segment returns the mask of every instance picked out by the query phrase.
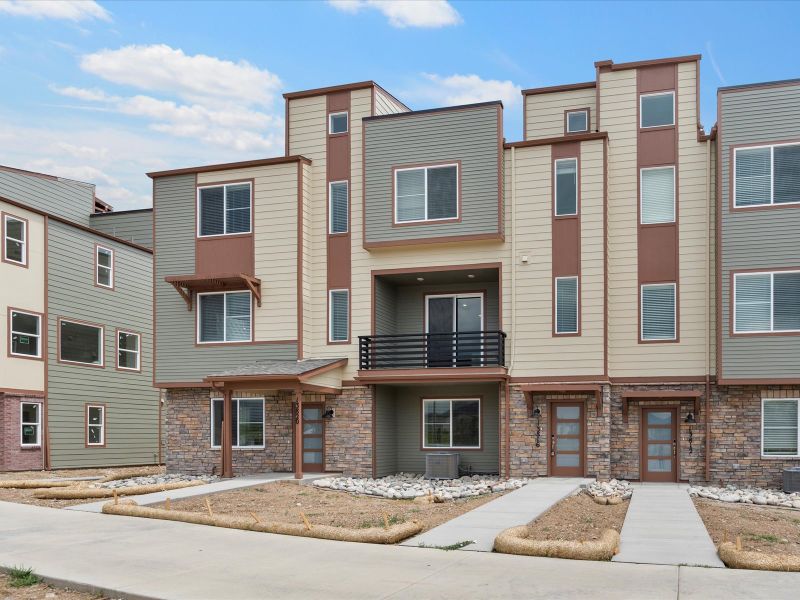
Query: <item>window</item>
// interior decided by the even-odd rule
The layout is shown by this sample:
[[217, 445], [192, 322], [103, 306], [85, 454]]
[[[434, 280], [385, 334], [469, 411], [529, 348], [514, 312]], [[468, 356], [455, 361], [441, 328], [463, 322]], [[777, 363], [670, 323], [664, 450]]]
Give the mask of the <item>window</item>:
[[3, 216], [4, 250], [3, 259], [7, 262], [14, 263], [26, 267], [28, 258], [27, 245], [27, 221], [5, 214]]
[[42, 403], [22, 403], [20, 406], [21, 415], [20, 422], [21, 444], [24, 447], [41, 446], [41, 413]]
[[640, 97], [640, 127], [644, 128], [666, 126], [670, 126], [674, 125], [674, 91], [642, 95]]
[[569, 158], [555, 160], [555, 216], [577, 215], [577, 169], [577, 158]]
[[762, 456], [790, 456], [795, 457], [799, 455], [798, 449], [800, 438], [800, 412], [798, 408], [800, 400], [796, 399], [763, 399], [762, 404]]
[[404, 223], [453, 219], [458, 217], [458, 164], [440, 166], [400, 169], [395, 170], [395, 223]]
[[241, 292], [209, 293], [198, 294], [198, 343], [221, 342], [234, 342], [251, 341], [251, 317], [252, 307], [251, 292]]
[[65, 320], [59, 320], [59, 361], [99, 366], [103, 366], [104, 362], [103, 351], [103, 328], [99, 326]]
[[675, 221], [675, 169], [672, 165], [668, 167], [646, 168], [640, 170], [641, 203], [640, 212], [641, 224], [671, 223]]
[[86, 424], [86, 442], [88, 446], [105, 446], [105, 406], [101, 405], [87, 405]]
[[555, 301], [556, 305], [555, 334], [573, 334], [578, 332], [579, 327], [578, 298], [579, 283], [577, 275], [573, 277], [559, 277], [555, 279]]
[[13, 356], [41, 358], [41, 315], [15, 310], [10, 310], [10, 354]]
[[778, 272], [748, 273], [734, 273], [734, 333], [763, 333], [800, 331], [800, 271], [780, 271]]
[[348, 112], [338, 112], [329, 114], [329, 135], [348, 133]]
[[734, 149], [735, 174], [734, 189], [734, 207], [743, 207], [800, 203], [800, 143]]
[[348, 190], [348, 181], [339, 181], [329, 183], [329, 233], [333, 234], [348, 233], [349, 223]]
[[[261, 448], [265, 447], [264, 434], [265, 413], [263, 398], [232, 398], [232, 416], [231, 427], [232, 445], [236, 448]], [[223, 399], [213, 398], [212, 403], [211, 436], [213, 448], [219, 448], [222, 444]]]
[[650, 284], [641, 286], [641, 341], [668, 341], [676, 339], [676, 283]]
[[96, 245], [95, 250], [96, 254], [95, 259], [95, 283], [99, 286], [109, 288], [114, 288], [114, 253], [111, 249]]
[[480, 448], [480, 399], [423, 399], [423, 448]]
[[117, 331], [117, 368], [125, 370], [140, 371], [140, 334], [123, 331]]
[[582, 110], [568, 111], [566, 114], [566, 133], [575, 133], [588, 131], [589, 127], [589, 117], [588, 110]]
[[235, 183], [198, 189], [198, 228], [200, 237], [247, 233], [251, 231], [250, 215], [251, 211], [251, 183]]
[[329, 290], [329, 342], [339, 342], [348, 341], [349, 337], [349, 290]]

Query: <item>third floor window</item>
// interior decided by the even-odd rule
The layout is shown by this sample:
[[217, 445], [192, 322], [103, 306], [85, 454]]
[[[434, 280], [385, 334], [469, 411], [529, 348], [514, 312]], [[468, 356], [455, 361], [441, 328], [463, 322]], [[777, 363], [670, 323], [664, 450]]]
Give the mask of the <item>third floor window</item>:
[[734, 190], [734, 204], [736, 208], [755, 206], [763, 206], [800, 203], [800, 144], [782, 144], [734, 149], [734, 169], [735, 173]]
[[640, 128], [646, 128], [668, 126], [674, 125], [674, 107], [675, 97], [672, 91], [649, 94], [644, 94], [640, 96]]
[[394, 173], [395, 205], [395, 223], [405, 223], [446, 220], [458, 218], [459, 177], [457, 164], [396, 169]]
[[249, 182], [202, 187], [198, 189], [198, 237], [214, 236], [247, 233], [251, 233], [251, 186]]

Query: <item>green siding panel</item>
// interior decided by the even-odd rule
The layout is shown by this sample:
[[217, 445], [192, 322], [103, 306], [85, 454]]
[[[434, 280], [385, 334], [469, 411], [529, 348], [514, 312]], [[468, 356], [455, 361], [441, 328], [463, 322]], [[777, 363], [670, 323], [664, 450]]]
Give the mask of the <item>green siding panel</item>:
[[31, 207], [75, 222], [85, 226], [89, 226], [89, 220], [94, 208], [94, 185], [75, 181], [10, 171], [0, 169], [0, 196], [22, 203]]
[[131, 211], [92, 214], [90, 226], [107, 234], [147, 247], [152, 248], [153, 231], [152, 233], [153, 217], [152, 210], [137, 210]]

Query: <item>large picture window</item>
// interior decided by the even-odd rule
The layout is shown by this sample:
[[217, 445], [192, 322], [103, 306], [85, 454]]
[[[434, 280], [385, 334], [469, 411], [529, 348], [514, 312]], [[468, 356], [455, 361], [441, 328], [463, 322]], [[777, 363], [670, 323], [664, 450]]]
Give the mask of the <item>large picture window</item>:
[[59, 323], [59, 361], [98, 366], [103, 366], [104, 362], [103, 349], [103, 328], [99, 326], [85, 323], [70, 321], [61, 319]]
[[251, 341], [252, 321], [252, 307], [251, 292], [204, 293], [198, 294], [198, 343], [219, 343]]
[[[264, 436], [265, 414], [264, 410], [265, 402], [263, 398], [232, 398], [232, 418], [231, 425], [232, 445], [236, 448], [261, 448], [265, 446]], [[213, 449], [221, 447], [222, 443], [223, 399], [214, 398], [212, 402], [211, 437]]]
[[12, 309], [10, 312], [10, 355], [14, 356], [32, 358], [41, 358], [41, 315]]
[[800, 400], [796, 399], [763, 399], [762, 404], [762, 456], [795, 457], [800, 456], [800, 412], [799, 408]]
[[251, 229], [251, 186], [249, 182], [204, 187], [198, 188], [198, 233], [200, 237], [250, 233]]
[[21, 403], [20, 408], [20, 424], [21, 446], [26, 447], [41, 446], [41, 416], [42, 403]]
[[3, 261], [22, 266], [27, 266], [28, 258], [28, 251], [27, 247], [28, 241], [27, 221], [4, 213], [2, 226], [3, 238]]
[[423, 448], [433, 448], [475, 449], [481, 446], [481, 426], [480, 399], [423, 399]]
[[757, 206], [791, 204], [800, 203], [800, 144], [781, 144], [734, 149], [734, 204], [737, 208]]
[[410, 223], [454, 219], [458, 218], [459, 177], [457, 164], [397, 169], [394, 174], [395, 204], [395, 223]]
[[800, 271], [781, 271], [777, 272], [745, 273], [734, 274], [734, 333], [800, 332]]

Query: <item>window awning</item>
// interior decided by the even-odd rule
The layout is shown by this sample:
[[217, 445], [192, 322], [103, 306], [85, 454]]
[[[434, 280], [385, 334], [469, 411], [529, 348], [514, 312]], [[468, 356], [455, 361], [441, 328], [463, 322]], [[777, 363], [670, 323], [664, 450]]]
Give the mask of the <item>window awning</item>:
[[186, 302], [188, 311], [192, 311], [192, 304], [193, 292], [203, 291], [232, 290], [248, 289], [256, 299], [257, 305], [261, 307], [261, 279], [241, 273], [235, 274], [193, 275], [184, 275], [168, 276], [164, 278], [167, 283], [171, 284]]
[[622, 402], [623, 420], [627, 422], [628, 416], [628, 405], [630, 400], [648, 401], [669, 400], [694, 400], [694, 413], [696, 414], [700, 411], [700, 399], [702, 396], [702, 392], [694, 390], [648, 390], [644, 391], [631, 391], [623, 392], [622, 397]]
[[580, 383], [567, 383], [563, 384], [541, 383], [532, 383], [530, 384], [524, 384], [520, 385], [520, 389], [525, 392], [560, 394], [567, 394], [571, 393], [576, 394], [589, 394], [594, 395], [597, 411], [600, 412], [602, 405], [602, 384]]

